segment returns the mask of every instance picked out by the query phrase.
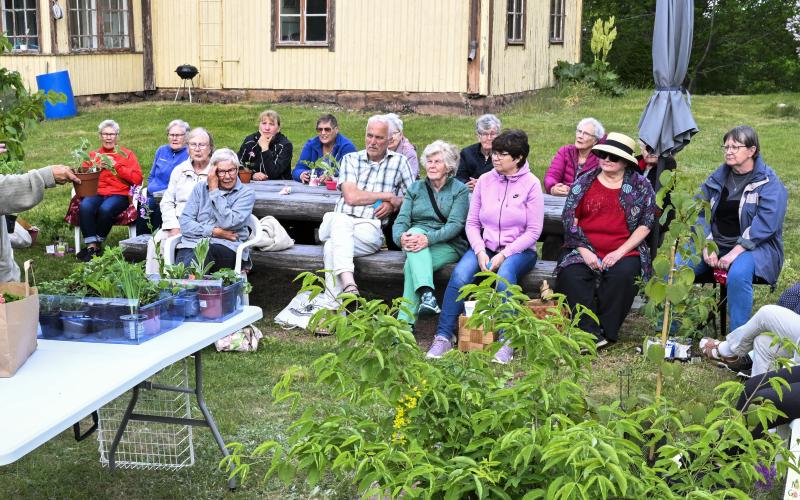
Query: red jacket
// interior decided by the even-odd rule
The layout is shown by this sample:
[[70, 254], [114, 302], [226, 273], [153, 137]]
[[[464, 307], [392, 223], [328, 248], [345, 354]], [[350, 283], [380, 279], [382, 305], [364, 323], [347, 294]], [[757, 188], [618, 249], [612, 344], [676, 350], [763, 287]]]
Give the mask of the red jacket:
[[101, 172], [98, 183], [98, 189], [97, 193], [104, 196], [115, 195], [121, 195], [130, 196], [130, 190], [132, 185], [141, 185], [143, 180], [143, 176], [141, 168], [135, 155], [132, 151], [122, 147], [118, 148], [127, 158], [111, 150], [101, 148], [88, 154], [93, 160], [97, 154], [105, 154], [111, 157], [114, 161], [114, 167], [117, 173], [116, 176], [108, 170], [104, 169]]

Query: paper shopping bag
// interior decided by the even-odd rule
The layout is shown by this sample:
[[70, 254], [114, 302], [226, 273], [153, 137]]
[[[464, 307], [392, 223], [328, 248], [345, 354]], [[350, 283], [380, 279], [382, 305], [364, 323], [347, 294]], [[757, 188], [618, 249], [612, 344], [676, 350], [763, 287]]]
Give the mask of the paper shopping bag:
[[8, 294], [23, 297], [19, 300], [0, 302], [0, 378], [5, 378], [13, 376], [35, 350], [37, 346], [37, 334], [39, 311], [39, 302], [36, 290], [28, 285], [28, 272], [30, 261], [25, 263], [26, 283], [12, 282], [0, 284], [0, 294]]

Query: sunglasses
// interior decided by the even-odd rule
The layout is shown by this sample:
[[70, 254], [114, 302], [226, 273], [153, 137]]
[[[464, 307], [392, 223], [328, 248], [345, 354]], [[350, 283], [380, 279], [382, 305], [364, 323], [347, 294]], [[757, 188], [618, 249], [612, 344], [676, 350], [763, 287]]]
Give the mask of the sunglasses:
[[594, 153], [599, 159], [606, 160], [613, 162], [617, 162], [621, 160], [622, 159], [620, 156], [610, 153], [603, 151], [595, 151]]
[[327, 133], [332, 132], [333, 128], [331, 127], [317, 127], [316, 130], [321, 133], [323, 132]]

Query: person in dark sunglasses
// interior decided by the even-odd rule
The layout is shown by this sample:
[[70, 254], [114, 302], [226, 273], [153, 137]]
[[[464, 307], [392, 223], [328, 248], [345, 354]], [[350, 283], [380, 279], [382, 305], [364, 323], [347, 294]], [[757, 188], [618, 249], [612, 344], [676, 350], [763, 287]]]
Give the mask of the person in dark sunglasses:
[[563, 212], [564, 248], [556, 270], [558, 274], [556, 291], [565, 294], [571, 308], [580, 304], [590, 309], [599, 318], [599, 324], [585, 315], [579, 324], [582, 329], [595, 335], [597, 348], [601, 348], [618, 339], [618, 332], [631, 307], [638, 290], [636, 280], [640, 275], [646, 280], [651, 274], [650, 252], [646, 240], [655, 221], [656, 208], [654, 191], [648, 180], [639, 174], [637, 160], [633, 155], [635, 144], [631, 137], [618, 133], [609, 133], [605, 142], [592, 147], [593, 154], [600, 159], [599, 167], [578, 177], [569, 191]]
[[358, 151], [352, 141], [339, 131], [338, 122], [335, 116], [331, 114], [322, 114], [316, 122], [316, 136], [309, 139], [303, 147], [299, 158], [292, 172], [292, 177], [296, 181], [308, 184], [313, 177], [322, 180], [323, 174], [322, 169], [316, 169], [315, 176], [311, 175], [311, 170], [308, 165], [326, 156], [331, 156], [338, 164], [345, 154]]

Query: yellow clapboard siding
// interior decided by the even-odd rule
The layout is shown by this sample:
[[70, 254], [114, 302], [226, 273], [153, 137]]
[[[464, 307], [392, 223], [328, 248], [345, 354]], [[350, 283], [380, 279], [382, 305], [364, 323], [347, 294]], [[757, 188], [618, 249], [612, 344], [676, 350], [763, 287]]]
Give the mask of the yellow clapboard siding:
[[580, 52], [580, 14], [582, 6], [581, 0], [566, 0], [565, 13], [564, 44], [549, 44], [550, 16], [550, 0], [528, 0], [526, 18], [526, 46], [506, 46], [506, 0], [495, 0], [494, 10], [491, 87], [491, 93], [497, 95], [514, 93], [548, 87], [555, 83], [551, 72], [558, 60], [578, 61]]
[[73, 91], [75, 96], [98, 94], [141, 91], [143, 87], [143, 66], [141, 53], [126, 54], [95, 54], [40, 56], [12, 56], [0, 58], [0, 64], [9, 69], [19, 71], [28, 87], [37, 90], [35, 76], [44, 73], [68, 70]]

